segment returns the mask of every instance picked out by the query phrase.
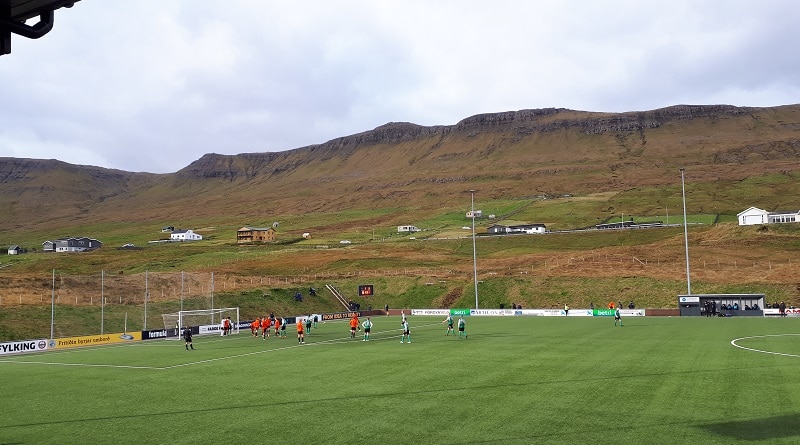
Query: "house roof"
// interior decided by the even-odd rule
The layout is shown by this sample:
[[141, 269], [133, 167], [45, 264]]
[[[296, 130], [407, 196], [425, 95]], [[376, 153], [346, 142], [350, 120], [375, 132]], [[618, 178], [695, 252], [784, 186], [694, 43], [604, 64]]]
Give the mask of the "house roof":
[[800, 214], [800, 210], [783, 210], [781, 211], [768, 212], [770, 216], [781, 215], [795, 215]]
[[764, 214], [768, 213], [767, 211], [760, 209], [756, 207], [751, 207], [737, 214], [737, 216], [740, 216], [747, 213], [753, 213], [753, 211]]
[[264, 228], [250, 227], [246, 226], [237, 230], [237, 232], [248, 231], [263, 231], [274, 230], [272, 227]]
[[20, 246], [18, 245], [12, 245], [7, 249], [10, 250], [19, 250], [20, 248]]
[[766, 214], [771, 216], [780, 215], [795, 215], [800, 214], [800, 210], [788, 210], [772, 211], [768, 211], [755, 207], [751, 207], [737, 214], [738, 217], [744, 214], [751, 213], [755, 213]]

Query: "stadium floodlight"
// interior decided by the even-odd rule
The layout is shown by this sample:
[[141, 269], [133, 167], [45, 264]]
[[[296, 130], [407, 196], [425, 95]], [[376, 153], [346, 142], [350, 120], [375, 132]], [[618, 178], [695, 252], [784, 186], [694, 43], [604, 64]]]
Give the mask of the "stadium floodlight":
[[685, 250], [686, 268], [687, 290], [687, 295], [692, 295], [691, 288], [690, 270], [690, 266], [688, 244], [688, 236], [687, 215], [686, 208], [685, 187], [684, 176], [685, 168], [680, 168], [681, 175], [682, 195], [683, 206], [684, 226], [684, 238]]
[[478, 309], [479, 307], [478, 289], [477, 268], [476, 250], [475, 229], [475, 218], [474, 199], [474, 195], [477, 190], [472, 189], [468, 191], [470, 191], [471, 195], [471, 212], [470, 212], [472, 223], [472, 234], [473, 256], [474, 287], [475, 299], [475, 308]]

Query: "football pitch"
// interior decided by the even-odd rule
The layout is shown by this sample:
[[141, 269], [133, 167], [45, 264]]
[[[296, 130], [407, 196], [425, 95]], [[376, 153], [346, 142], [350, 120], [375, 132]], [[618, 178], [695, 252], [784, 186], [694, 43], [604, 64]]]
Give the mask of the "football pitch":
[[401, 345], [399, 317], [372, 317], [374, 327], [369, 342], [362, 341], [362, 332], [351, 340], [347, 321], [321, 323], [308, 334], [305, 345], [298, 345], [292, 324], [285, 339], [251, 337], [249, 331], [226, 337], [194, 336], [194, 351], [186, 351], [182, 340], [156, 340], [121, 345], [59, 350], [0, 358], [3, 401], [0, 411], [0, 444], [196, 444], [200, 443], [355, 444], [713, 444], [754, 443], [797, 444], [800, 440], [800, 319], [661, 317], [626, 318], [624, 327], [614, 326], [612, 318], [516, 317], [466, 317], [468, 340], [445, 335], [446, 327], [440, 317], [409, 317], [413, 343]]

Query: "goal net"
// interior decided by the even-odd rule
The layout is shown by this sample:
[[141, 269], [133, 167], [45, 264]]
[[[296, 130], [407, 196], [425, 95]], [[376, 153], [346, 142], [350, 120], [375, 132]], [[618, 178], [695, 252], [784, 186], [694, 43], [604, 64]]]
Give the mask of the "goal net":
[[219, 333], [224, 319], [230, 318], [231, 333], [239, 334], [239, 307], [233, 308], [222, 308], [180, 311], [175, 313], [166, 314], [162, 314], [165, 329], [170, 329], [177, 328], [179, 333], [187, 326], [193, 327], [198, 326], [201, 334], [214, 333]]

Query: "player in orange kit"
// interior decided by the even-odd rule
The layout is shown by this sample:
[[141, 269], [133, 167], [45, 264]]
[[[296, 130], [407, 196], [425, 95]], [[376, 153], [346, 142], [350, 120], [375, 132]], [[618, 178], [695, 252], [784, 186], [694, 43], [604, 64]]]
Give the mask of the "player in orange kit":
[[356, 332], [358, 328], [358, 324], [359, 322], [357, 316], [354, 314], [350, 320], [350, 328], [351, 338], [355, 338]]
[[296, 323], [297, 331], [298, 343], [300, 344], [304, 344], [304, 330], [303, 323], [301, 320], [297, 320]]
[[270, 321], [269, 317], [265, 317], [261, 319], [261, 338], [262, 340], [266, 340], [269, 335], [269, 327], [272, 323]]
[[261, 320], [260, 322], [260, 318], [257, 317], [251, 324], [251, 334], [253, 337], [257, 337], [260, 326]]
[[279, 317], [278, 316], [275, 320], [274, 327], [275, 333], [275, 337], [278, 338], [280, 337], [281, 320], [283, 320]]

